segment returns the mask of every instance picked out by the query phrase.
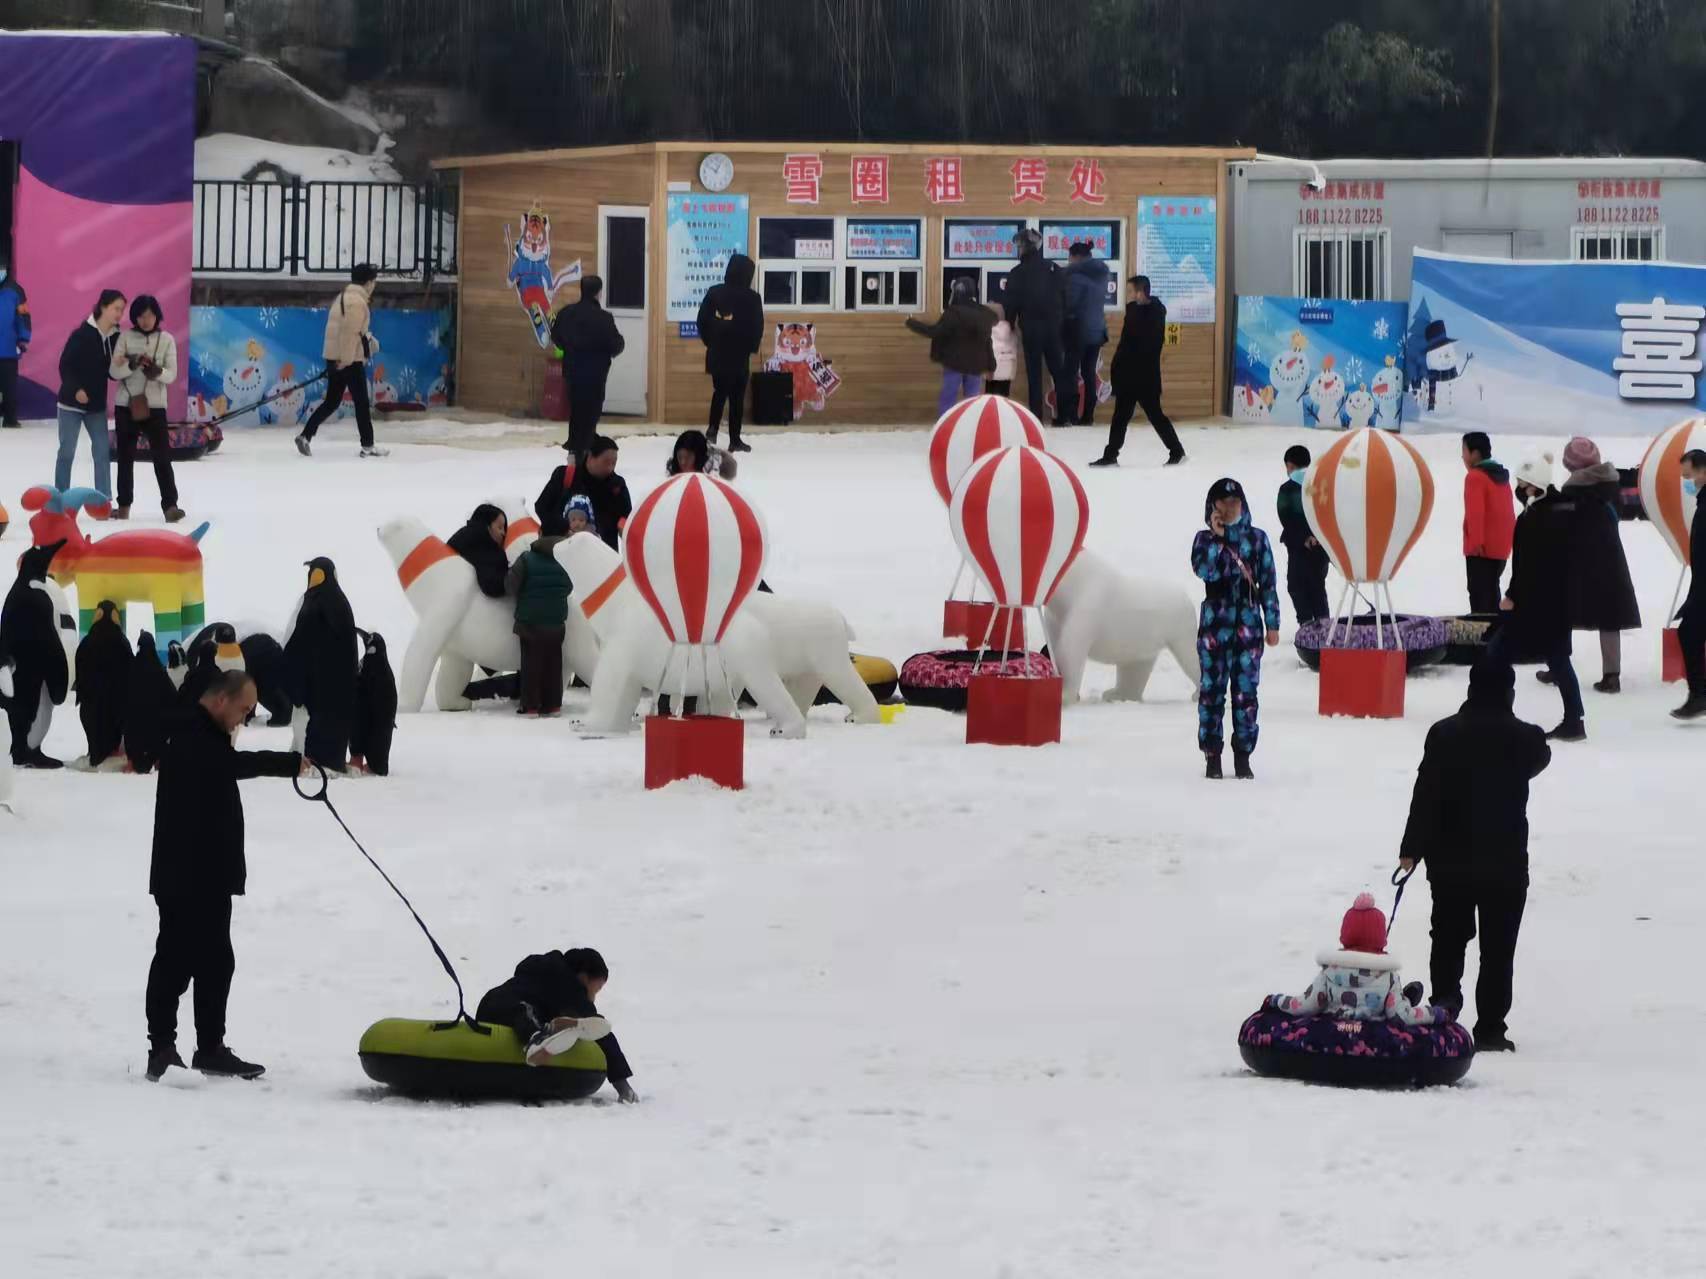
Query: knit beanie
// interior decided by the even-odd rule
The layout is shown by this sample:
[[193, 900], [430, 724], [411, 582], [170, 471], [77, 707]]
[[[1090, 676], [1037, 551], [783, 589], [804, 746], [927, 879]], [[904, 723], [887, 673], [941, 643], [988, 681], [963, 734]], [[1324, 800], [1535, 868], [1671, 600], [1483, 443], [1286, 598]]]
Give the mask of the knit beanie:
[[1524, 461], [1517, 469], [1516, 479], [1519, 483], [1526, 484], [1544, 493], [1552, 487], [1554, 474], [1554, 456], [1547, 451]]
[[1565, 470], [1572, 473], [1578, 472], [1600, 465], [1602, 460], [1599, 450], [1591, 440], [1581, 435], [1571, 439], [1563, 452], [1562, 460]]
[[570, 499], [565, 508], [565, 522], [569, 515], [577, 511], [583, 514], [588, 523], [589, 529], [596, 529], [596, 524], [593, 507], [590, 500], [585, 494], [577, 494]]
[[1387, 942], [1386, 920], [1370, 893], [1364, 892], [1357, 896], [1352, 906], [1343, 917], [1340, 934], [1340, 944], [1343, 950], [1383, 955]]

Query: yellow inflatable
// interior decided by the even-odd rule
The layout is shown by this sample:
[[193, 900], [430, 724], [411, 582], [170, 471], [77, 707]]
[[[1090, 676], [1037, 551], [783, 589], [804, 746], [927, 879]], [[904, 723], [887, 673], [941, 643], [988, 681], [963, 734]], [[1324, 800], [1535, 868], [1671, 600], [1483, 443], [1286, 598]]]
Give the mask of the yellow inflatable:
[[526, 1065], [522, 1041], [507, 1027], [393, 1018], [376, 1022], [363, 1034], [358, 1048], [363, 1069], [371, 1079], [410, 1096], [456, 1098], [577, 1099], [593, 1095], [605, 1081], [607, 1065], [603, 1051], [594, 1041], [578, 1041], [569, 1051], [538, 1067]]
[[[878, 657], [852, 653], [851, 660], [857, 672], [877, 702], [882, 703], [894, 697], [898, 686], [899, 674], [893, 663]], [[826, 689], [820, 689], [815, 704], [820, 705], [838, 704], [838, 699]]]

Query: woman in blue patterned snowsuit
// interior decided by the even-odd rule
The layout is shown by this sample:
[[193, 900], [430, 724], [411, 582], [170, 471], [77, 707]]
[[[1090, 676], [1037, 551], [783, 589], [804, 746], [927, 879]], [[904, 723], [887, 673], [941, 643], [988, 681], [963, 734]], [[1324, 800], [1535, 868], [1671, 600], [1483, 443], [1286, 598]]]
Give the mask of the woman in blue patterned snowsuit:
[[1221, 779], [1225, 707], [1229, 685], [1231, 690], [1235, 775], [1246, 780], [1254, 777], [1249, 761], [1258, 739], [1258, 690], [1263, 646], [1279, 643], [1280, 612], [1275, 563], [1267, 534], [1253, 526], [1243, 490], [1237, 481], [1226, 477], [1211, 486], [1204, 506], [1207, 530], [1196, 533], [1191, 555], [1193, 570], [1205, 584], [1205, 599], [1201, 607], [1197, 642], [1201, 671], [1199, 694], [1199, 746], [1206, 758], [1206, 777]]

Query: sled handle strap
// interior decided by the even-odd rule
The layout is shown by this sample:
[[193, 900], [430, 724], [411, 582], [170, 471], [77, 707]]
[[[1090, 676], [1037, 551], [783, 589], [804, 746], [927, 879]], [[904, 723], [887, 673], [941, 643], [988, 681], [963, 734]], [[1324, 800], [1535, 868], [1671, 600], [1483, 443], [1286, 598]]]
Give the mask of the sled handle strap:
[[278, 399], [313, 385], [326, 378], [330, 368], [322, 368], [320, 372], [313, 377], [281, 389], [258, 400], [231, 410], [210, 419], [205, 425], [218, 425], [229, 419], [257, 409]]
[[1415, 872], [1415, 868], [1413, 864], [1408, 871], [1401, 868], [1395, 868], [1389, 882], [1396, 887], [1396, 892], [1393, 907], [1388, 920], [1388, 928], [1395, 921], [1402, 899], [1405, 887]]
[[444, 969], [455, 985], [458, 1002], [457, 1018], [445, 1026], [464, 1023], [478, 1033], [489, 1034], [490, 1030], [476, 1022], [466, 1009], [464, 991], [458, 975], [447, 955], [404, 893], [355, 836], [328, 797], [328, 773], [322, 765], [308, 761], [318, 776], [318, 789], [310, 791], [304, 788], [302, 773], [291, 779], [297, 795], [307, 801], [323, 804], [352, 843], [408, 909], [428, 941]]

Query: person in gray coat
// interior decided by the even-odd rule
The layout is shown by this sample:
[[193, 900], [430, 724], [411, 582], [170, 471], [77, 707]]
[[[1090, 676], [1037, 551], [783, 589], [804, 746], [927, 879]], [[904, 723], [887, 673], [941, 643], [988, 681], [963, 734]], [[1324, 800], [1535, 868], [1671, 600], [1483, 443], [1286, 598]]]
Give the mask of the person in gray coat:
[[[1056, 403], [1057, 416], [1063, 416], [1077, 425], [1089, 425], [1093, 423], [1097, 386], [1096, 372], [1101, 351], [1107, 340], [1106, 309], [1110, 272], [1106, 263], [1093, 257], [1091, 244], [1079, 241], [1069, 248], [1069, 262], [1065, 272], [1065, 368], [1069, 374], [1075, 372], [1082, 387], [1082, 397], [1078, 406], [1072, 403], [1073, 389], [1069, 386], [1066, 390], [1067, 404]], [[1056, 387], [1057, 401], [1063, 392]]]

